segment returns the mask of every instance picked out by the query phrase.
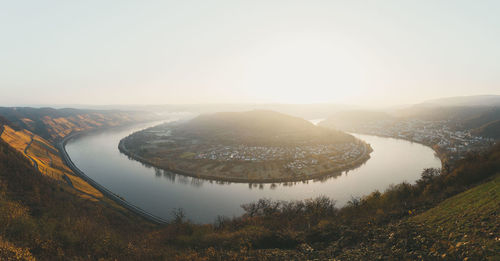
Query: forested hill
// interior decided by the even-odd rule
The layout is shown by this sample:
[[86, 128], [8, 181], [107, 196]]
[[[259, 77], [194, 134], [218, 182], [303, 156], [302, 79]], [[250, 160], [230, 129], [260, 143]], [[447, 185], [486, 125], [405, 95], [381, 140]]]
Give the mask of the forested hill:
[[191, 120], [176, 127], [175, 131], [183, 134], [192, 136], [207, 140], [233, 141], [237, 142], [256, 143], [264, 144], [269, 143], [307, 142], [312, 143], [319, 141], [328, 142], [328, 143], [352, 141], [353, 137], [339, 131], [334, 131], [319, 127], [303, 119], [272, 111], [256, 110], [245, 112], [222, 112], [213, 114], [201, 115]]
[[500, 138], [500, 106], [478, 106], [474, 107], [454, 106], [443, 107], [435, 106], [414, 106], [409, 108], [400, 110], [390, 114], [385, 112], [375, 111], [343, 111], [335, 113], [319, 124], [321, 126], [331, 127], [343, 130], [362, 129], [366, 126], [384, 123], [389, 124], [397, 124], [403, 121], [412, 120], [435, 121], [445, 122], [450, 127], [455, 130], [464, 130], [471, 131], [474, 135], [496, 139]]
[[472, 133], [479, 136], [492, 138], [497, 140], [500, 139], [500, 120], [496, 120], [485, 124], [480, 127], [473, 130]]

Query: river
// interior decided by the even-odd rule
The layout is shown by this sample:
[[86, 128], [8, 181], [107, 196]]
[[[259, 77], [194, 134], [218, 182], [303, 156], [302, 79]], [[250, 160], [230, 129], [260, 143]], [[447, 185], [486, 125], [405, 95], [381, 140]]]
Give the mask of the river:
[[373, 151], [369, 160], [361, 166], [353, 170], [341, 173], [335, 177], [331, 177], [326, 180], [279, 184], [218, 183], [214, 181], [201, 180], [167, 172], [143, 165], [119, 152], [118, 144], [121, 139], [134, 132], [153, 125], [149, 123], [121, 128], [92, 132], [70, 140], [65, 148], [76, 166], [94, 180], [138, 207], [164, 219], [171, 219], [173, 209], [182, 208], [190, 220], [199, 223], [212, 223], [219, 214], [230, 217], [242, 215], [241, 204], [252, 202], [262, 198], [281, 200], [298, 200], [318, 197], [323, 195], [335, 199], [338, 207], [346, 204], [351, 198], [366, 195], [376, 190], [383, 191], [392, 184], [397, 184], [404, 181], [412, 183], [418, 179], [423, 169], [431, 167], [439, 168], [441, 164], [431, 148], [404, 140], [366, 135], [352, 134], [372, 145]]

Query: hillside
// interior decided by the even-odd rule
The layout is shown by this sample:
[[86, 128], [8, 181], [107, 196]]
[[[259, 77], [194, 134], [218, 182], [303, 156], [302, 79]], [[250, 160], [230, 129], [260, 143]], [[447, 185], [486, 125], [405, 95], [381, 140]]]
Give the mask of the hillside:
[[73, 132], [83, 131], [106, 127], [113, 127], [125, 124], [135, 123], [141, 121], [150, 121], [158, 119], [158, 116], [152, 113], [146, 112], [108, 111], [65, 109], [41, 108], [40, 109], [27, 107], [0, 107], [0, 116], [6, 119], [13, 128], [24, 129], [28, 130], [38, 135], [51, 142], [62, 138]]
[[450, 120], [454, 122], [459, 122], [463, 120], [470, 119], [478, 116], [484, 113], [489, 111], [493, 107], [486, 107], [480, 106], [476, 107], [460, 106], [451, 106], [447, 107], [435, 106], [414, 106], [404, 109], [398, 110], [395, 114], [396, 116], [404, 118], [415, 119], [427, 120], [431, 121]]
[[496, 107], [489, 110], [475, 117], [463, 120], [462, 124], [464, 128], [468, 128], [472, 129], [472, 133], [479, 136], [491, 138], [496, 139], [500, 139], [500, 107]]
[[462, 252], [468, 252], [477, 256], [492, 257], [500, 253], [500, 217], [498, 214], [500, 211], [500, 174], [497, 174], [492, 180], [450, 198], [441, 203], [437, 206], [419, 215], [409, 219], [409, 223], [415, 226], [419, 226], [422, 230], [426, 231], [427, 242], [429, 249], [435, 249], [435, 252], [441, 251], [441, 256], [448, 251], [453, 255]]
[[343, 142], [352, 141], [353, 139], [350, 135], [337, 131], [333, 131], [318, 127], [303, 119], [271, 111], [266, 111], [256, 110], [245, 112], [222, 112], [213, 114], [201, 115], [191, 120], [176, 127], [173, 131], [180, 134], [208, 140], [215, 140], [223, 142], [236, 142], [257, 144], [306, 142], [311, 143], [321, 142], [326, 143]]
[[341, 110], [349, 110], [358, 107], [353, 105], [341, 104], [320, 103], [316, 104], [275, 104], [271, 103], [267, 104], [257, 103], [259, 104], [249, 103], [240, 103], [216, 104], [209, 103], [205, 104], [175, 104], [153, 105], [115, 105], [93, 106], [88, 107], [89, 109], [110, 110], [141, 111], [151, 111], [159, 113], [176, 113], [205, 114], [211, 114], [219, 112], [239, 112], [255, 110], [263, 110], [274, 111], [306, 119], [315, 119], [324, 118], [331, 114]]
[[436, 99], [425, 101], [418, 106], [454, 106], [452, 107], [461, 106], [474, 107], [481, 106], [479, 107], [488, 106], [500, 106], [500, 95], [477, 95], [473, 96], [465, 96], [449, 97]]
[[464, 128], [471, 129], [478, 128], [482, 126], [498, 120], [500, 120], [500, 107], [494, 107], [488, 109], [483, 112], [477, 114], [470, 117], [465, 117], [461, 120], [461, 124], [462, 124]]
[[365, 111], [358, 110], [354, 111], [344, 111], [338, 112], [330, 116], [323, 121], [318, 124], [321, 126], [343, 130], [347, 130], [356, 129], [368, 124], [397, 120], [396, 118], [384, 112], [372, 111]]
[[[465, 131], [469, 132], [473, 135], [486, 138], [500, 139], [500, 107], [486, 107], [482, 106], [472, 107], [459, 107], [451, 106], [447, 107], [435, 106], [415, 106], [410, 108], [399, 110], [393, 116], [384, 112], [368, 111], [344, 111], [332, 115], [318, 124], [321, 126], [348, 131], [376, 134], [379, 133], [388, 133], [392, 130], [405, 132], [409, 130], [403, 126], [411, 126], [411, 132], [416, 132], [425, 129], [437, 128], [435, 126], [445, 127], [453, 131]], [[425, 126], [414, 127], [419, 124], [428, 124]], [[429, 142], [430, 146], [436, 145]]]
[[58, 181], [66, 184], [77, 191], [81, 193], [80, 196], [94, 200], [104, 200], [103, 195], [97, 190], [74, 173], [71, 169], [66, 166], [60, 156], [59, 152], [51, 143], [39, 136], [25, 129], [16, 131], [8, 125], [0, 126], [3, 131], [0, 135], [0, 140], [3, 140], [13, 148], [30, 160], [33, 166], [44, 175]]
[[406, 118], [425, 120], [448, 120], [462, 128], [469, 129], [478, 128], [490, 122], [500, 119], [500, 95], [481, 95], [477, 96], [450, 97], [426, 101], [422, 103], [413, 105], [413, 106], [395, 111], [395, 115]]
[[500, 139], [500, 120], [496, 120], [488, 123], [480, 127], [473, 130], [472, 133], [475, 135], [496, 139]]
[[35, 168], [43, 175], [68, 186], [76, 192], [80, 197], [98, 201], [104, 201], [113, 204], [97, 190], [77, 175], [64, 163], [55, 143], [71, 133], [94, 130], [100, 128], [118, 126], [143, 121], [157, 119], [154, 114], [139, 112], [101, 111], [68, 109], [34, 108], [0, 107], [0, 138], [28, 159]]
[[[16, 151], [0, 139], [0, 260], [34, 260], [33, 256], [40, 260], [62, 260], [87, 258], [94, 259], [109, 257], [121, 258], [133, 256], [132, 252], [143, 251], [145, 247], [139, 247], [135, 250], [126, 248], [128, 244], [136, 245], [139, 239], [133, 239], [130, 235], [146, 232], [151, 226], [135, 216], [115, 207], [111, 208], [106, 204], [96, 202], [80, 197], [79, 193], [60, 183], [41, 175], [22, 154]], [[139, 255], [149, 256], [143, 252]]]

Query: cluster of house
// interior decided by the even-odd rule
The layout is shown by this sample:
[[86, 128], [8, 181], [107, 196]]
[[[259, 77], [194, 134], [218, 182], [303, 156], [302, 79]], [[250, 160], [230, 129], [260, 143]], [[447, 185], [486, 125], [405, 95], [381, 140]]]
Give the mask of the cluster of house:
[[285, 160], [291, 160], [290, 167], [298, 168], [302, 168], [304, 164], [317, 164], [318, 160], [311, 157], [323, 155], [335, 159], [345, 159], [350, 157], [353, 155], [359, 155], [362, 151], [363, 147], [361, 144], [353, 143], [347, 143], [345, 144], [316, 145], [281, 147], [275, 146], [271, 147], [265, 146], [248, 146], [244, 145], [230, 146], [212, 146], [204, 150], [200, 151], [195, 155], [194, 159], [206, 159], [224, 161], [229, 161], [233, 160], [238, 161], [262, 161]]
[[311, 165], [315, 165], [318, 164], [318, 160], [314, 159], [296, 159], [292, 161], [285, 164], [284, 163], [284, 167], [285, 169], [294, 171], [299, 172], [303, 169], [306, 168]]
[[453, 130], [448, 121], [428, 121], [413, 119], [394, 122], [383, 121], [376, 123], [368, 123], [351, 131], [375, 135], [391, 137], [404, 139], [424, 144], [429, 146], [433, 146], [437, 145], [439, 149], [446, 152], [447, 156], [451, 159], [459, 159], [464, 157], [469, 152], [482, 150], [488, 147], [493, 143], [493, 139], [482, 137], [472, 135], [469, 131], [463, 130]]

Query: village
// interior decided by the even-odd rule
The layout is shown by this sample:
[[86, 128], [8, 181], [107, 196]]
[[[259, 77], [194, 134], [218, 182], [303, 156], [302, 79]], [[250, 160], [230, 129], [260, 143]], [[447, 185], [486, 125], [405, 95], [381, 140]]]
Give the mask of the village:
[[485, 149], [494, 143], [493, 139], [472, 135], [468, 130], [458, 130], [448, 121], [429, 121], [413, 119], [408, 120], [392, 121], [381, 121], [374, 123], [366, 123], [359, 127], [348, 130], [353, 132], [388, 137], [403, 139], [423, 144], [432, 147], [449, 161], [455, 161], [464, 158], [469, 152], [480, 151]]
[[342, 166], [345, 162], [352, 162], [366, 153], [366, 146], [362, 143], [349, 143], [347, 144], [325, 145], [306, 146], [284, 147], [248, 146], [244, 145], [232, 146], [213, 146], [204, 151], [198, 152], [194, 158], [197, 159], [205, 159], [221, 161], [247, 161], [254, 162], [277, 161], [285, 161], [284, 168], [293, 172], [300, 173], [302, 169], [319, 164], [320, 160], [324, 159]]
[[[280, 147], [254, 146], [239, 145], [237, 146], [213, 146], [204, 151], [198, 152], [194, 158], [199, 159], [205, 159], [225, 161], [237, 160], [242, 161], [261, 161], [278, 160], [301, 159], [312, 156], [328, 155], [331, 159], [346, 159], [353, 155], [357, 155], [361, 154], [363, 146], [353, 143], [347, 144], [337, 144], [309, 146]], [[314, 163], [316, 161], [310, 161]]]

